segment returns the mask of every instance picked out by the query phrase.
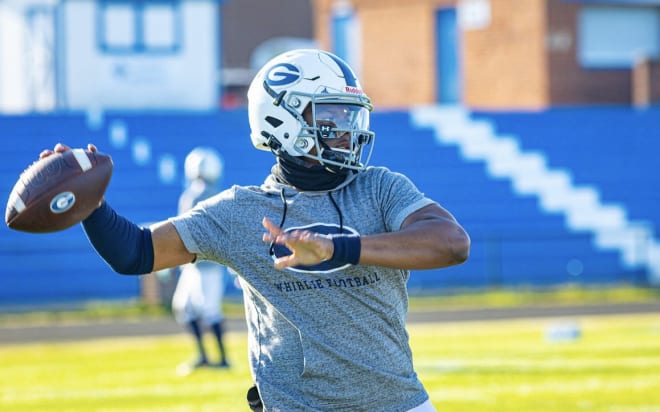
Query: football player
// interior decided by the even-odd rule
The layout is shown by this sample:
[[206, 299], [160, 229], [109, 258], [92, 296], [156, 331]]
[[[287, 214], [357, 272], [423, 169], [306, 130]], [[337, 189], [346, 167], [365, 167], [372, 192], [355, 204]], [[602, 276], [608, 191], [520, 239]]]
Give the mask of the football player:
[[[177, 369], [179, 375], [187, 375], [197, 368], [204, 366], [214, 366], [225, 368], [229, 366], [226, 355], [223, 339], [223, 322], [222, 303], [224, 292], [224, 267], [208, 260], [195, 263], [190, 263], [182, 266], [172, 301], [172, 308], [177, 322], [185, 327], [194, 339], [198, 353], [197, 358], [192, 361], [181, 364]], [[184, 163], [184, 172], [186, 180], [186, 187], [179, 200], [178, 209], [179, 213], [183, 213], [191, 209], [199, 202], [215, 195], [219, 192], [219, 185], [223, 172], [223, 162], [221, 156], [214, 149], [207, 147], [196, 147], [186, 157]], [[217, 343], [220, 358], [217, 363], [210, 362], [205, 349], [203, 335], [207, 328], [211, 331]]]
[[[405, 324], [408, 302], [406, 285], [410, 269], [442, 268], [463, 263], [469, 257], [470, 237], [448, 210], [419, 191], [407, 177], [384, 167], [367, 165], [376, 138], [368, 123], [372, 105], [351, 68], [344, 61], [327, 51], [306, 49], [283, 53], [265, 64], [252, 81], [248, 93], [248, 116], [253, 146], [274, 153], [276, 163], [262, 185], [232, 187], [200, 203], [190, 211], [144, 229], [117, 214], [106, 201], [83, 223], [87, 236], [100, 255], [119, 273], [138, 274], [201, 260], [210, 260], [231, 267], [240, 277], [245, 300], [250, 368], [256, 385], [250, 392], [250, 406], [267, 411], [436, 411], [415, 371]], [[400, 136], [401, 145], [410, 144], [410, 136]], [[55, 151], [67, 150], [67, 146], [57, 145]]]

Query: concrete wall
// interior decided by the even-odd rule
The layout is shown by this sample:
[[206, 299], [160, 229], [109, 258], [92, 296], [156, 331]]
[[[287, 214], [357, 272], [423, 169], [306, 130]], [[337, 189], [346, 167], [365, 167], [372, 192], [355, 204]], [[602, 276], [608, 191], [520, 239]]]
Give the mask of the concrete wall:
[[218, 10], [215, 1], [185, 1], [181, 3], [180, 12], [180, 48], [162, 53], [133, 51], [121, 52], [108, 52], [101, 49], [98, 43], [99, 23], [97, 3], [89, 1], [68, 1], [63, 3], [57, 28], [58, 56], [58, 84], [61, 109], [84, 110], [88, 108], [113, 109], [182, 109], [209, 110], [217, 107], [217, 73], [219, 50], [217, 37], [208, 34], [218, 32]]

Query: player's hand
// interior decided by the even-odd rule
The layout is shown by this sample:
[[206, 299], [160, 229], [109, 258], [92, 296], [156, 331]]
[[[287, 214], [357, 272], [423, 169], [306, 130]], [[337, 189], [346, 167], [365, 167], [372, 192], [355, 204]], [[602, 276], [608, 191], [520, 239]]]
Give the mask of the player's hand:
[[286, 246], [292, 252], [290, 255], [278, 258], [274, 262], [276, 269], [282, 269], [295, 266], [309, 266], [317, 264], [330, 259], [333, 256], [334, 246], [332, 239], [328, 236], [305, 230], [297, 230], [289, 232], [283, 231], [265, 217], [262, 222], [263, 226], [269, 231], [263, 235], [263, 242], [272, 242]]
[[[43, 159], [55, 153], [61, 153], [72, 149], [68, 146], [61, 143], [57, 143], [53, 149], [54, 150], [47, 149], [43, 150], [40, 154], [38, 158]], [[98, 151], [97, 147], [93, 144], [88, 144], [87, 147], [88, 150], [95, 153]], [[97, 207], [101, 206], [105, 200], [105, 197], [103, 196], [98, 203]]]
[[[70, 147], [66, 145], [61, 143], [57, 143], [54, 148], [53, 150], [47, 149], [44, 150], [40, 153], [39, 158], [42, 159], [47, 157], [55, 153], [61, 153], [72, 149]], [[92, 152], [96, 152], [98, 151], [95, 145], [91, 144], [87, 145], [88, 150]]]

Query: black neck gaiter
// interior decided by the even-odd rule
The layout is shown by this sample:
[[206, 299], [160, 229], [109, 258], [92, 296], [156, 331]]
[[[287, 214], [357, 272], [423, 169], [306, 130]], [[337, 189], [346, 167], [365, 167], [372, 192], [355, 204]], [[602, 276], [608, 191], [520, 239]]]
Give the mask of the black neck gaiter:
[[278, 182], [291, 186], [304, 191], [327, 191], [335, 188], [345, 181], [350, 172], [350, 169], [346, 169], [337, 174], [329, 171], [322, 165], [307, 165], [302, 161], [285, 155], [277, 157], [277, 163], [272, 167], [271, 172]]

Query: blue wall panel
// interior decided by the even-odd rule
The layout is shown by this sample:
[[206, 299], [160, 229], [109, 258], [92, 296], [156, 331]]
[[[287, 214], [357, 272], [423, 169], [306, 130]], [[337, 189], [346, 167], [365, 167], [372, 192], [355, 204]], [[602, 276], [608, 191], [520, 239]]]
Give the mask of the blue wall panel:
[[[464, 265], [441, 270], [413, 271], [410, 282], [412, 291], [443, 288], [478, 288], [507, 285], [553, 285], [570, 282], [587, 284], [638, 281], [643, 275], [623, 268], [618, 254], [595, 249], [590, 234], [569, 232], [561, 216], [542, 212], [535, 198], [515, 195], [508, 181], [490, 178], [483, 163], [466, 161], [456, 147], [438, 144], [431, 130], [420, 130], [412, 126], [407, 111], [375, 112], [371, 127], [378, 133], [371, 165], [383, 165], [408, 175], [421, 190], [451, 211], [471, 234], [473, 244], [470, 260]], [[274, 161], [272, 154], [252, 149], [245, 109], [232, 111], [197, 113], [109, 113], [98, 123], [89, 124], [83, 114], [67, 114], [0, 117], [0, 131], [6, 143], [0, 150], [0, 189], [7, 197], [21, 170], [35, 160], [40, 151], [61, 141], [73, 147], [84, 147], [89, 141], [113, 156], [115, 171], [105, 198], [122, 214], [137, 222], [145, 223], [173, 216], [182, 186], [182, 165], [186, 154], [197, 145], [213, 145], [223, 154], [225, 162], [224, 184], [261, 184]], [[577, 183], [598, 185], [607, 200], [623, 203], [634, 217], [660, 223], [660, 213], [656, 209], [659, 170], [653, 158], [659, 143], [654, 140], [653, 131], [660, 130], [660, 112], [644, 114], [626, 108], [552, 110], [541, 113], [478, 113], [473, 116], [492, 120], [500, 131], [519, 135], [523, 149], [544, 151], [552, 167], [562, 167], [572, 171]], [[54, 234], [36, 235], [14, 232], [1, 225], [0, 230], [0, 305], [29, 304], [138, 297], [140, 278], [117, 275], [94, 253], [79, 226]], [[157, 172], [161, 158], [174, 158], [178, 175], [171, 181], [163, 181]], [[145, 163], [136, 162], [132, 145], [139, 141], [147, 144], [150, 155]], [[126, 144], [111, 139], [110, 132], [119, 121], [125, 126]], [[576, 120], [585, 127], [575, 131]]]

